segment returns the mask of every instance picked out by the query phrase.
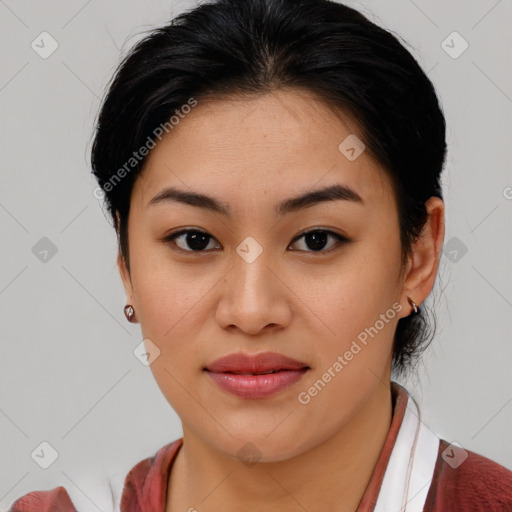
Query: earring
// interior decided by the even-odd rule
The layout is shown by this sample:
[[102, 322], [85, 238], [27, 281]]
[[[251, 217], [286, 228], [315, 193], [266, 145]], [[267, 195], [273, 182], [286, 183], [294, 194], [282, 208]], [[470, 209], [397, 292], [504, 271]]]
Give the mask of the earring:
[[129, 322], [134, 322], [135, 317], [135, 313], [134, 309], [132, 305], [126, 305], [124, 308], [124, 312], [126, 317]]
[[410, 313], [415, 315], [419, 313], [419, 306], [417, 306], [415, 302], [409, 297], [407, 297], [407, 298], [413, 309], [413, 312]]

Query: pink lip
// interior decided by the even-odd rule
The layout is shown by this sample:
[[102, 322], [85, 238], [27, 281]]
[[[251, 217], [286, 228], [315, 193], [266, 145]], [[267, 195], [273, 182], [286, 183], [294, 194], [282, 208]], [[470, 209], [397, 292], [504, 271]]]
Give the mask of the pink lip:
[[[266, 352], [254, 355], [242, 353], [234, 353], [216, 360], [204, 369], [219, 387], [239, 397], [246, 398], [265, 398], [296, 383], [310, 368], [307, 364], [277, 353]], [[273, 371], [274, 373], [263, 373]]]

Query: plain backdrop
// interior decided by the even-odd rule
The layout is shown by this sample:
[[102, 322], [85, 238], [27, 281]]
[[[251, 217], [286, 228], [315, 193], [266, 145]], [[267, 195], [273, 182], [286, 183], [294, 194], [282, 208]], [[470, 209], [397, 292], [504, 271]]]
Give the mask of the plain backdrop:
[[[0, 371], [0, 509], [5, 511], [14, 499], [32, 490], [62, 486], [82, 489], [84, 476], [101, 468], [130, 468], [182, 434], [179, 418], [161, 394], [150, 372], [132, 353], [142, 339], [139, 325], [126, 323], [123, 313], [125, 297], [116, 265], [116, 241], [113, 229], [93, 191], [96, 185], [90, 173], [89, 155], [93, 124], [105, 87], [122, 54], [141, 38], [141, 32], [165, 23], [181, 11], [194, 6], [193, 2], [117, 0], [28, 1], [0, 0], [1, 57], [0, 78], [1, 134], [0, 214], [1, 226], [0, 306], [1, 344]], [[449, 152], [443, 178], [446, 207], [446, 234], [438, 280], [427, 303], [436, 309], [437, 333], [416, 377], [403, 382], [420, 405], [425, 423], [441, 437], [484, 455], [512, 469], [512, 336], [512, 133], [511, 2], [496, 0], [396, 0], [392, 1], [367, 0], [349, 3], [375, 22], [401, 36], [434, 83], [447, 120]], [[59, 458], [47, 469], [40, 468], [33, 455], [45, 441], [55, 449]], [[44, 51], [57, 50], [43, 59], [40, 38], [45, 37]]]

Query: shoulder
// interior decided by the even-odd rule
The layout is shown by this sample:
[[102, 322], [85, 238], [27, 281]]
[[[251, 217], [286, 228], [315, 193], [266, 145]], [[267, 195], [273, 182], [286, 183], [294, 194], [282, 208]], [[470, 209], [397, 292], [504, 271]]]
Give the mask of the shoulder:
[[159, 449], [155, 455], [141, 461], [132, 468], [126, 478], [121, 503], [121, 511], [127, 507], [137, 505], [141, 511], [148, 510], [162, 510], [165, 505], [169, 473], [178, 452], [183, 442], [183, 438], [180, 438]]
[[140, 511], [158, 509], [165, 499], [168, 471], [182, 443], [182, 437], [160, 448], [154, 455], [140, 461], [127, 473], [110, 474], [105, 478], [99, 480], [95, 477], [91, 477], [85, 486], [88, 490], [86, 497], [79, 491], [59, 486], [50, 490], [29, 492], [16, 500], [7, 512], [80, 512], [91, 509], [91, 500], [96, 505], [95, 509], [105, 512], [124, 510], [133, 510], [136, 505]]
[[77, 512], [65, 488], [60, 486], [51, 490], [43, 491], [33, 491], [16, 500], [11, 507], [8, 512]]
[[469, 511], [476, 512], [499, 512], [512, 511], [512, 471], [494, 461], [474, 452], [452, 445], [442, 438], [439, 445], [438, 456], [424, 511], [447, 512]]

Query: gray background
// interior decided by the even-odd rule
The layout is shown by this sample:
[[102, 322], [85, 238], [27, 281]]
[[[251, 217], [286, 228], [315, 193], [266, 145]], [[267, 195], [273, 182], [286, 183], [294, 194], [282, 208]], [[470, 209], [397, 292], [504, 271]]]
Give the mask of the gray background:
[[[87, 493], [87, 474], [97, 474], [99, 468], [129, 468], [182, 434], [179, 418], [161, 394], [149, 370], [134, 357], [133, 350], [142, 340], [139, 324], [129, 325], [123, 316], [124, 292], [115, 262], [115, 234], [92, 191], [96, 185], [89, 171], [89, 154], [93, 123], [106, 84], [122, 53], [141, 37], [140, 32], [164, 23], [193, 2], [100, 0], [46, 1], [0, 0], [0, 27], [2, 35], [0, 79], [1, 131], [0, 217], [2, 229], [0, 279], [1, 335], [0, 382], [0, 509], [5, 511], [14, 499], [32, 490], [53, 488], [60, 484]], [[401, 35], [436, 86], [447, 119], [449, 152], [443, 179], [447, 222], [445, 244], [438, 281], [428, 301], [437, 311], [438, 333], [426, 355], [417, 379], [404, 383], [422, 407], [425, 422], [440, 436], [486, 456], [512, 469], [512, 373], [509, 366], [512, 360], [512, 177], [511, 120], [512, 104], [511, 37], [512, 3], [508, 0], [454, 1], [413, 0], [379, 1], [348, 2], [381, 25]], [[30, 455], [44, 440], [57, 450], [59, 457], [48, 469], [39, 468]], [[30, 45], [45, 30], [59, 43], [56, 51], [44, 60]], [[455, 30], [469, 43], [468, 49], [456, 58], [447, 54], [441, 43]], [[43, 258], [41, 238], [47, 237], [58, 251]], [[452, 54], [462, 48], [460, 39], [448, 38]]]

